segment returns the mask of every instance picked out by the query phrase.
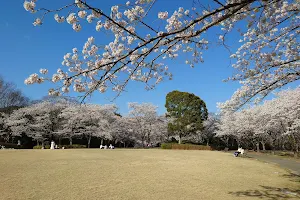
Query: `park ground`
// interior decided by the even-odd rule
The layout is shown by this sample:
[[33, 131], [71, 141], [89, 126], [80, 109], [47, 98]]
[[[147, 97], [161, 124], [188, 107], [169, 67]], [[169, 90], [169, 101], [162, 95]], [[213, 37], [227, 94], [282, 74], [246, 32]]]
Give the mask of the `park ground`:
[[0, 199], [6, 200], [31, 199], [161, 199], [188, 200], [192, 199], [199, 200], [212, 200], [216, 199], [229, 200], [239, 199], [244, 200], [266, 199], [270, 200], [289, 199], [300, 199], [300, 177], [277, 166], [252, 159], [244, 158], [235, 158], [231, 154], [214, 151], [161, 150], [157, 149], [126, 150], [73, 149], [68, 150], [0, 150]]
[[265, 162], [272, 163], [277, 165], [280, 167], [288, 170], [295, 174], [300, 176], [300, 159], [283, 156], [273, 155], [268, 154], [264, 153], [249, 152], [247, 155], [250, 159], [251, 158]]

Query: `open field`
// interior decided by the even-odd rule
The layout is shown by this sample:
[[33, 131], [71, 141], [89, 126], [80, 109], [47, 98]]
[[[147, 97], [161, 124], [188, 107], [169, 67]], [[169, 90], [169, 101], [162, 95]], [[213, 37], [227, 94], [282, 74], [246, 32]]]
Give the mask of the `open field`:
[[300, 176], [290, 174], [274, 165], [243, 158], [235, 158], [230, 154], [212, 151], [156, 150], [121, 150], [75, 149], [73, 150], [0, 150], [0, 199], [6, 200], [29, 199], [182, 199], [186, 200], [193, 199], [222, 199], [226, 200], [239, 199], [300, 199]]

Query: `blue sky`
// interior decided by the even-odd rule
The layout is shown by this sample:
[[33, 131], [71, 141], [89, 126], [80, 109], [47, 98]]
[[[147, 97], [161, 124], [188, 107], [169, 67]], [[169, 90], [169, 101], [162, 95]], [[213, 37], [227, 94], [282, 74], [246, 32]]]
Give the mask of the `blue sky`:
[[[61, 62], [65, 53], [71, 52], [72, 48], [77, 47], [81, 49], [88, 37], [93, 36], [96, 38], [96, 42], [103, 43], [109, 40], [99, 33], [95, 31], [95, 25], [83, 23], [82, 32], [76, 33], [68, 23], [58, 24], [53, 20], [53, 13], [47, 17], [42, 26], [35, 28], [32, 24], [36, 16], [25, 11], [23, 7], [23, 0], [14, 0], [12, 1], [5, 1], [5, 5], [0, 7], [1, 13], [0, 24], [1, 42], [0, 49], [1, 53], [0, 60], [0, 73], [6, 81], [14, 82], [25, 94], [32, 99], [39, 99], [47, 94], [47, 90], [54, 85], [49, 83], [45, 84], [25, 86], [23, 80], [33, 73], [37, 73], [40, 68], [47, 68], [50, 72], [55, 72], [57, 68], [61, 67]], [[190, 92], [195, 94], [205, 101], [210, 112], [216, 112], [216, 102], [222, 102], [230, 98], [234, 91], [239, 87], [238, 83], [231, 82], [225, 83], [221, 81], [233, 74], [233, 70], [230, 65], [229, 54], [226, 49], [212, 45], [213, 47], [204, 53], [205, 62], [197, 66], [193, 69], [184, 64], [185, 57], [183, 56], [176, 60], [168, 62], [169, 69], [174, 75], [173, 81], [165, 81], [158, 85], [156, 89], [149, 91], [144, 90], [144, 84], [133, 82], [129, 84], [127, 91], [114, 101], [119, 107], [121, 113], [127, 112], [127, 102], [151, 102], [159, 107], [159, 113], [164, 113], [165, 96], [169, 92], [175, 90]], [[192, 0], [159, 0], [153, 7], [152, 13], [156, 13], [147, 20], [150, 22], [157, 23], [157, 11], [168, 11], [172, 13], [181, 6], [185, 8], [191, 8]], [[103, 94], [99, 94], [96, 92], [88, 102], [101, 104], [108, 103], [114, 97], [113, 93]], [[39, 0], [37, 4], [47, 8], [56, 8], [60, 5], [73, 1], [74, 0], [54, 1]], [[109, 12], [111, 6], [125, 1], [102, 1], [100, 6], [105, 11]], [[209, 37], [218, 38], [217, 33], [211, 32]], [[232, 35], [235, 41], [239, 41], [237, 35]], [[95, 0], [90, 1], [95, 4], [100, 2]], [[233, 46], [233, 51], [238, 46]]]

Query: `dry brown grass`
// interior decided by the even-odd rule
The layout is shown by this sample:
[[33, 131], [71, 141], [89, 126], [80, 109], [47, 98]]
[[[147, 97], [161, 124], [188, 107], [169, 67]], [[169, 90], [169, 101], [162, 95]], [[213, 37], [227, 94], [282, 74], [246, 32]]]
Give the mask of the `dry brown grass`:
[[159, 150], [117, 150], [81, 149], [72, 149], [68, 150], [0, 150], [0, 199], [6, 200], [29, 199], [146, 199], [180, 199], [185, 200], [194, 199], [198, 200], [203, 199], [211, 200], [216, 199], [220, 200], [249, 199], [299, 199], [300, 187], [299, 177], [289, 177], [287, 172], [273, 165], [243, 158], [235, 158], [231, 155], [226, 153], [210, 151]]
[[210, 146], [202, 145], [185, 144], [169, 143], [164, 143], [162, 144], [161, 145], [162, 149], [171, 149], [188, 150], [212, 150], [212, 148]]

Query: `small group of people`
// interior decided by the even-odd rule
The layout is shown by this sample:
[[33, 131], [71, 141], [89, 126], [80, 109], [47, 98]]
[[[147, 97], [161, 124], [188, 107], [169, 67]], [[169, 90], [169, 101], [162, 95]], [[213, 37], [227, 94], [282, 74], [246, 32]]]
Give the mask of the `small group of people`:
[[[60, 149], [58, 145], [54, 143], [56, 142], [52, 141], [51, 140], [51, 144], [50, 149]], [[60, 148], [63, 149], [64, 149], [64, 147]]]
[[234, 156], [237, 157], [240, 155], [238, 154], [244, 155], [245, 151], [241, 146], [239, 149], [238, 147], [238, 149], [235, 153], [234, 151]]
[[109, 146], [105, 145], [102, 145], [101, 143], [100, 148], [101, 149], [114, 149], [115, 148], [111, 143]]
[[152, 143], [148, 143], [147, 146], [149, 148], [153, 147]]

